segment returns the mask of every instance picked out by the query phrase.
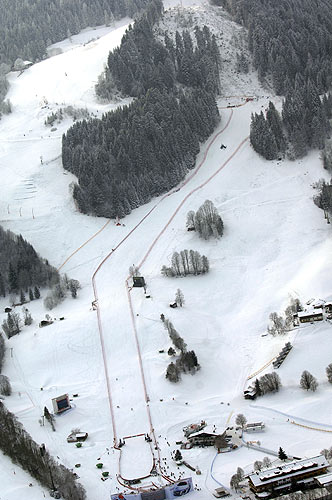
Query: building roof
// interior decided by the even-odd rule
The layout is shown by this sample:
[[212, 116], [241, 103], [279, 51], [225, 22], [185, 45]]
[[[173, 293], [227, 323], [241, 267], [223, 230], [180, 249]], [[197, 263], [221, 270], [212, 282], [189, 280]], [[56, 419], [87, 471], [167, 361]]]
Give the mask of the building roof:
[[321, 299], [319, 299], [315, 300], [311, 305], [314, 307], [318, 307], [323, 306], [326, 304], [325, 300]]
[[321, 485], [328, 485], [332, 483], [332, 472], [321, 475], [317, 477], [315, 477], [315, 480]]
[[200, 431], [193, 433], [188, 436], [188, 439], [202, 435], [204, 435], [204, 434], [217, 436], [224, 433], [224, 428], [222, 431], [214, 426], [210, 425], [207, 425], [205, 428], [200, 430]]
[[317, 315], [321, 315], [322, 313], [322, 311], [321, 310], [317, 310], [311, 309], [313, 310], [306, 311], [302, 311], [298, 312], [298, 316], [299, 318], [304, 317]]
[[247, 428], [250, 427], [262, 426], [263, 427], [265, 426], [264, 422], [255, 422], [253, 423], [247, 423], [246, 426]]
[[259, 486], [276, 481], [278, 481], [281, 476], [284, 480], [295, 476], [303, 474], [304, 471], [308, 472], [312, 471], [313, 472], [320, 469], [324, 467], [329, 467], [329, 463], [328, 463], [323, 455], [321, 455], [311, 458], [292, 462], [273, 468], [257, 472], [248, 476], [250, 480], [254, 486]]

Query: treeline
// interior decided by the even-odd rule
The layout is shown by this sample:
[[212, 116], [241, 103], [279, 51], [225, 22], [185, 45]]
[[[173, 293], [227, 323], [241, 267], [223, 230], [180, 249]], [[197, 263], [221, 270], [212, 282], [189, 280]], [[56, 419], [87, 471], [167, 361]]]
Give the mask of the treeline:
[[34, 61], [42, 59], [46, 53], [46, 47], [51, 44], [62, 40], [71, 35], [79, 33], [85, 27], [108, 24], [114, 20], [128, 15], [132, 17], [146, 5], [146, 0], [30, 0], [26, 3], [19, 0], [0, 0], [1, 23], [0, 28], [0, 61], [12, 66], [17, 58]]
[[271, 372], [273, 373], [268, 373], [260, 377], [255, 379], [254, 385], [256, 392], [256, 396], [262, 396], [269, 393], [273, 393], [278, 392], [281, 386], [280, 376], [275, 372]]
[[249, 48], [253, 55], [253, 62], [258, 71], [261, 78], [271, 77], [276, 91], [278, 95], [286, 95], [291, 88], [295, 88], [296, 75], [301, 75], [305, 81], [312, 80], [321, 95], [330, 88], [332, 80], [332, 34], [331, 30], [332, 16], [332, 8], [329, 0], [280, 0], [276, 2], [272, 0], [253, 0], [248, 3], [242, 0], [223, 0], [223, 4], [232, 12], [238, 22], [242, 23], [248, 28], [249, 40]]
[[101, 120], [96, 119], [74, 124], [63, 137], [62, 159], [64, 168], [70, 171], [78, 177], [78, 184], [74, 185], [73, 195], [79, 210], [84, 213], [112, 218], [125, 216], [133, 209], [176, 186], [184, 177], [190, 168], [194, 166], [200, 143], [207, 139], [219, 121], [219, 114], [214, 97], [218, 86], [208, 86], [204, 77], [196, 87], [189, 77], [185, 81], [193, 86], [179, 88], [174, 85], [178, 61], [186, 58], [189, 73], [189, 53], [201, 63], [200, 70], [202, 74], [218, 75], [217, 69], [211, 70], [208, 53], [212, 45], [216, 69], [219, 57], [215, 41], [208, 30], [196, 30], [196, 37], [200, 47], [195, 51], [189, 34], [177, 35], [177, 46], [168, 38], [167, 47], [154, 39], [153, 27], [163, 11], [161, 0], [152, 0], [142, 15], [127, 32], [120, 47], [108, 56], [109, 68], [97, 87], [98, 94], [108, 97], [115, 82], [123, 92], [138, 97], [128, 106], [124, 106], [104, 115]]
[[5, 350], [5, 342], [3, 337], [1, 333], [0, 334], [0, 373], [2, 372], [3, 362], [4, 362]]
[[188, 275], [198, 275], [207, 273], [209, 270], [209, 263], [208, 259], [205, 255], [201, 255], [198, 251], [190, 250], [185, 249], [179, 252], [173, 252], [171, 260], [171, 266], [169, 267], [163, 265], [161, 269], [161, 274], [166, 277], [184, 277]]
[[[172, 382], [178, 382], [181, 378], [181, 373], [186, 373], [195, 374], [200, 368], [195, 352], [192, 350], [187, 352], [187, 345], [178, 333], [170, 320], [168, 320], [162, 313], [161, 319], [173, 343], [174, 347], [180, 351], [180, 353], [175, 362], [172, 361], [168, 366], [165, 375], [168, 380]], [[167, 353], [172, 356], [176, 356], [176, 351], [171, 347]]]
[[329, 121], [332, 117], [332, 95], [329, 93], [320, 98], [318, 91], [310, 80], [307, 84], [299, 85], [296, 93], [288, 93], [283, 104], [282, 115], [281, 117], [271, 101], [265, 115], [256, 113], [252, 115], [250, 131], [250, 141], [255, 151], [268, 160], [273, 160], [285, 154], [291, 159], [303, 157], [310, 148], [324, 149], [325, 138], [331, 129]]
[[0, 120], [3, 114], [9, 114], [11, 111], [11, 105], [9, 99], [5, 100], [9, 85], [6, 77], [6, 73], [10, 70], [9, 69], [6, 64], [0, 64]]
[[124, 94], [132, 96], [139, 96], [147, 92], [150, 87], [171, 90], [177, 82], [189, 87], [202, 88], [215, 94], [219, 91], [219, 75], [220, 57], [215, 35], [211, 35], [209, 28], [205, 26], [201, 29], [196, 25], [195, 30], [195, 40], [193, 41], [189, 32], [185, 30], [182, 34], [176, 31], [174, 40], [166, 33], [163, 43], [155, 38], [153, 31], [153, 26], [162, 15], [162, 4], [160, 0], [149, 3], [145, 14], [135, 21], [134, 25], [129, 27], [124, 36], [119, 47], [110, 52], [108, 59], [108, 67], [96, 87], [97, 96], [110, 98], [114, 90], [114, 86]]
[[5, 231], [0, 225], [0, 296], [4, 297], [8, 294], [18, 294], [21, 289], [27, 291], [33, 287], [47, 287], [53, 285], [59, 281], [59, 274], [56, 269], [49, 264], [47, 260], [41, 258], [34, 249], [21, 235], [16, 235], [10, 231]]
[[73, 195], [79, 209], [83, 213], [113, 218], [126, 216], [133, 209], [147, 202], [178, 184], [183, 178], [189, 169], [194, 167], [200, 143], [208, 138], [219, 121], [219, 114], [213, 94], [201, 89], [195, 89], [185, 92], [180, 92], [176, 95], [154, 88], [128, 105], [106, 114], [100, 119], [94, 119], [74, 124], [63, 137], [62, 158], [64, 168], [77, 176], [79, 182], [74, 187]]
[[[286, 0], [254, 0], [249, 3], [241, 0], [223, 0], [224, 5], [228, 8], [239, 22], [248, 28], [249, 38], [249, 47], [253, 56], [253, 63], [258, 71], [260, 79], [272, 82], [277, 94], [285, 96], [282, 113], [282, 117], [288, 145], [287, 149], [290, 157], [295, 158], [304, 156], [309, 148], [323, 147], [325, 137], [329, 129], [328, 120], [331, 116], [331, 104], [322, 101], [319, 96], [329, 91], [332, 80], [332, 35], [331, 31], [332, 19], [332, 8], [329, 0], [294, 0], [290, 2]], [[283, 150], [275, 151], [274, 138], [270, 138], [266, 151], [257, 151], [268, 159], [276, 158]], [[265, 134], [262, 139], [264, 142], [269, 130], [265, 126]], [[262, 123], [262, 119], [256, 119], [256, 123]]]
[[5, 455], [9, 456], [13, 463], [18, 464], [43, 486], [53, 491], [58, 491], [64, 499], [77, 500], [84, 500], [86, 497], [85, 490], [77, 481], [74, 474], [62, 465], [57, 463], [50, 455], [43, 445], [39, 446], [25, 430], [22, 425], [11, 412], [8, 411], [2, 402], [0, 402], [0, 449]]
[[318, 195], [314, 197], [314, 201], [317, 206], [326, 212], [328, 212], [331, 216], [332, 212], [332, 180], [328, 183], [323, 180], [319, 183], [319, 193]]

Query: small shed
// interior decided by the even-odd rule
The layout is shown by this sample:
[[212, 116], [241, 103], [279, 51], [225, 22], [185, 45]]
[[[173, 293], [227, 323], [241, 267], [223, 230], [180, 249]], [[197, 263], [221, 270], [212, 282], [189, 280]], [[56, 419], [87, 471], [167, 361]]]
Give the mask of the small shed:
[[146, 285], [144, 277], [140, 276], [134, 276], [133, 279], [133, 287], [145, 287]]
[[213, 495], [217, 498], [222, 498], [226, 496], [230, 496], [230, 494], [225, 488], [221, 487], [214, 489]]
[[252, 386], [247, 386], [249, 387], [245, 390], [244, 391], [244, 398], [247, 399], [252, 400], [256, 399], [257, 395], [256, 389]]
[[40, 329], [42, 327], [44, 327], [50, 325], [53, 323], [53, 320], [42, 320], [39, 324]]
[[318, 321], [322, 321], [323, 319], [323, 314], [322, 310], [316, 309], [315, 310], [305, 311], [298, 312], [298, 318], [300, 323], [304, 323]]
[[52, 403], [54, 412], [55, 414], [59, 414], [71, 408], [71, 407], [68, 394], [65, 394], [58, 397], [52, 399]]
[[80, 432], [73, 432], [67, 437], [67, 441], [68, 443], [77, 442], [82, 442], [86, 440], [88, 436], [88, 433]]

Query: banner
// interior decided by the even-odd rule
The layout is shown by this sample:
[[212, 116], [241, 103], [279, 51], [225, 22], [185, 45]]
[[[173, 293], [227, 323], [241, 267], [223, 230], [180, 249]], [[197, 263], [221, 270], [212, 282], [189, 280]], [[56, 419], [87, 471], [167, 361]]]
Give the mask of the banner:
[[183, 479], [165, 488], [166, 498], [167, 499], [175, 499], [181, 497], [185, 495], [191, 491], [193, 491], [193, 486], [192, 479], [191, 477], [189, 478]]
[[158, 490], [141, 493], [132, 494], [128, 494], [120, 493], [111, 495], [111, 500], [152, 500], [173, 499], [177, 499], [185, 495], [193, 490], [192, 478], [190, 477], [177, 482], [169, 486], [167, 486]]

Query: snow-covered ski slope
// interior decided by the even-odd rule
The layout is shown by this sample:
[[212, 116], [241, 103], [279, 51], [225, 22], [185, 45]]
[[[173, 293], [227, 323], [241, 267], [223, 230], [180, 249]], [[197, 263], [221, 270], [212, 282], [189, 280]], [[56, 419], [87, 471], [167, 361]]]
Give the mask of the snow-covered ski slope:
[[[70, 124], [69, 120], [59, 124], [54, 132], [44, 126], [45, 117], [64, 103], [87, 108], [99, 115], [117, 105], [100, 105], [94, 97], [93, 88], [110, 49], [118, 44], [125, 29], [124, 22], [99, 39], [84, 46], [77, 41], [64, 53], [35, 65], [21, 75], [12, 74], [9, 97], [14, 105], [13, 113], [0, 121], [0, 163], [2, 171], [1, 224], [28, 239], [41, 254], [58, 268], [73, 254], [61, 269], [71, 277], [79, 279], [83, 286], [76, 301], [69, 299], [51, 313], [66, 318], [42, 330], [37, 327], [46, 312], [40, 300], [28, 305], [36, 322], [10, 341], [4, 372], [10, 377], [14, 392], [5, 402], [37, 441], [44, 442], [53, 455], [70, 468], [79, 463], [78, 475], [90, 498], [103, 500], [121, 487], [116, 476], [119, 472], [119, 451], [112, 448], [115, 430], [118, 438], [150, 432], [152, 423], [160, 451], [161, 464], [166, 464], [166, 475], [180, 473], [169, 455], [183, 437], [182, 426], [204, 419], [222, 430], [241, 411], [250, 420], [265, 420], [267, 430], [257, 438], [265, 448], [276, 449], [280, 446], [294, 456], [309, 456], [332, 444], [330, 433], [293, 425], [292, 420], [304, 425], [302, 418], [312, 422], [311, 427], [329, 429], [331, 409], [331, 389], [325, 378], [325, 368], [332, 360], [330, 349], [331, 325], [326, 322], [301, 328], [282, 338], [263, 337], [270, 312], [285, 308], [290, 294], [304, 301], [312, 297], [331, 298], [329, 274], [332, 257], [331, 231], [321, 212], [312, 202], [314, 181], [326, 176], [316, 151], [299, 162], [265, 162], [253, 152], [247, 140], [251, 113], [266, 108], [269, 98], [253, 79], [244, 95], [257, 95], [260, 99], [248, 103], [242, 98], [220, 98], [221, 122], [211, 138], [203, 145], [195, 167], [178, 189], [136, 210], [123, 221], [124, 226], [78, 214], [68, 189], [74, 178], [61, 168], [61, 136]], [[214, 449], [183, 450], [184, 458], [203, 472], [193, 480], [202, 489], [191, 494], [187, 498], [204, 500], [220, 482], [226, 485], [238, 466], [245, 466], [264, 457], [262, 453], [244, 448], [216, 457]], [[262, 398], [252, 405], [241, 397], [246, 378], [275, 356], [287, 340], [294, 342], [294, 348], [279, 371], [283, 386], [279, 394]], [[190, 349], [195, 350], [202, 369], [194, 376], [184, 375], [180, 384], [170, 384], [165, 378], [170, 342], [160, 320], [161, 313], [170, 318]], [[185, 228], [186, 213], [199, 207], [207, 198], [213, 201], [225, 222], [225, 233], [221, 240], [203, 241]], [[211, 268], [207, 276], [167, 279], [160, 276], [161, 265], [169, 263], [172, 252], [194, 248], [209, 257]], [[127, 439], [121, 451], [120, 473], [126, 479], [150, 473], [153, 457], [158, 460], [158, 452], [141, 437]], [[1, 454], [1, 499], [43, 498], [43, 489]], [[51, 398], [67, 392], [78, 396], [71, 411], [56, 419], [56, 432], [38, 422], [46, 404], [51, 411]], [[141, 265], [151, 299], [146, 299], [142, 289], [132, 289], [129, 302], [126, 278], [131, 264]], [[297, 386], [304, 368], [313, 373], [320, 383], [317, 393], [305, 393]], [[79, 450], [65, 440], [73, 427], [89, 433], [89, 438]], [[95, 275], [101, 331], [99, 331], [96, 311], [90, 310], [94, 294], [91, 282], [93, 273], [107, 254], [111, 254]], [[177, 287], [183, 291], [186, 301], [182, 309], [170, 309]], [[103, 482], [96, 463], [102, 461], [111, 478]], [[101, 231], [76, 253], [77, 249], [103, 227]], [[166, 484], [164, 479], [155, 477], [155, 484]], [[244, 105], [231, 109], [228, 103]]]

